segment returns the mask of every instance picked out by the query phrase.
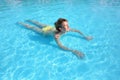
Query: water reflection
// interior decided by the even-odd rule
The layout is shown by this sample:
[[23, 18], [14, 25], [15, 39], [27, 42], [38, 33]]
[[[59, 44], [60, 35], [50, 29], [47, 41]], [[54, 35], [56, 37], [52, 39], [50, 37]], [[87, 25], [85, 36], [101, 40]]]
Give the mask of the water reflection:
[[22, 0], [4, 0], [4, 3], [8, 5], [15, 6], [16, 6], [21, 3], [22, 3]]
[[100, 0], [99, 3], [100, 5], [105, 6], [120, 6], [120, 0]]

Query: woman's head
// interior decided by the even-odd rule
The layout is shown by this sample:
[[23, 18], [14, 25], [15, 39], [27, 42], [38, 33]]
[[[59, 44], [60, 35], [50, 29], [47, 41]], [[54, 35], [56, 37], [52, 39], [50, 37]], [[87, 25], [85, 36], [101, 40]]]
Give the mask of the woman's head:
[[67, 20], [63, 18], [59, 18], [57, 21], [56, 23], [55, 21], [55, 24], [56, 30], [60, 32], [64, 29], [66, 31], [68, 31], [69, 27], [68, 25], [68, 21]]

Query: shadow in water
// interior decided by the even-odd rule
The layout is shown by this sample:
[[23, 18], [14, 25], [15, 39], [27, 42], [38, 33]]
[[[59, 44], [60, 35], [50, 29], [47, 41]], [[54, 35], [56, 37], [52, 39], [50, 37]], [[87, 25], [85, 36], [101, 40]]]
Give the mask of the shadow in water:
[[31, 35], [30, 33], [29, 37], [30, 39], [36, 42], [36, 41], [40, 43], [41, 44], [47, 45], [48, 47], [51, 46], [55, 48], [59, 48], [56, 43], [56, 45], [55, 45], [50, 42], [54, 41], [54, 38], [51, 36], [44, 36], [43, 34], [37, 33], [35, 34], [37, 35]]
[[[21, 26], [19, 27], [23, 28], [27, 30], [30, 30], [36, 33], [36, 35], [28, 34], [30, 35], [28, 35], [31, 40], [39, 42], [41, 44], [42, 44], [54, 47], [55, 48], [60, 48], [58, 46], [51, 43], [54, 39], [54, 37], [47, 35], [46, 36], [41, 33], [35, 31], [27, 28], [22, 25], [20, 25], [17, 21], [16, 25]], [[35, 27], [37, 27], [36, 25]]]
[[80, 35], [77, 34], [77, 35], [73, 33], [74, 34], [68, 34], [65, 36], [76, 37], [76, 39], [80, 39], [87, 40], [85, 38]]

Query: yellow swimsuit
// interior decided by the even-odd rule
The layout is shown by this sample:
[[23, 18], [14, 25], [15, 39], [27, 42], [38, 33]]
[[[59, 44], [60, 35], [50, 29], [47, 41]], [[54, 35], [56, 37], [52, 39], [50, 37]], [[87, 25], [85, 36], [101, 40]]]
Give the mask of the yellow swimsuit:
[[42, 28], [42, 31], [45, 33], [50, 33], [54, 32], [55, 28], [51, 26], [46, 26]]

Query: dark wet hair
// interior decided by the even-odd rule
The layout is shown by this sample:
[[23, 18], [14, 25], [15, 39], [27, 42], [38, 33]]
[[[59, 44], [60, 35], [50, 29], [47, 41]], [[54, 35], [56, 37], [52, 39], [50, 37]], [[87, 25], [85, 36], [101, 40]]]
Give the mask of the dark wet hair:
[[62, 28], [62, 24], [64, 21], [68, 21], [67, 20], [63, 18], [59, 18], [54, 24], [57, 31], [60, 32], [61, 32], [60, 28]]

